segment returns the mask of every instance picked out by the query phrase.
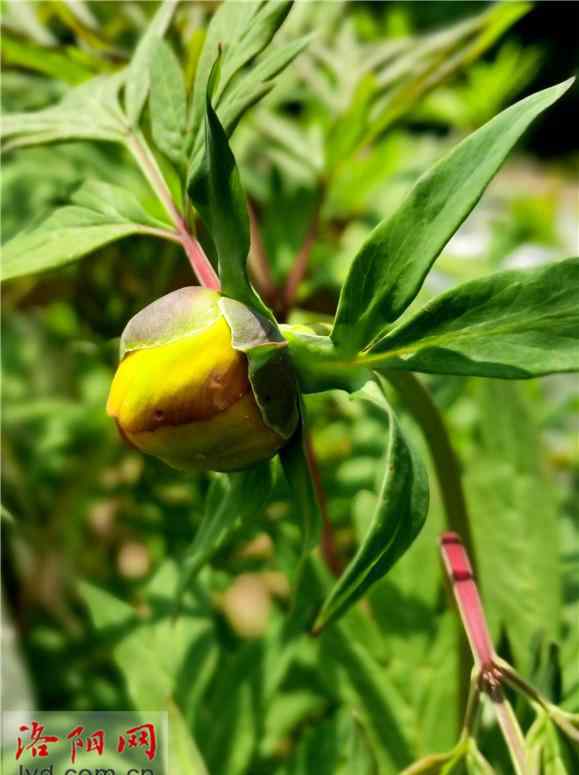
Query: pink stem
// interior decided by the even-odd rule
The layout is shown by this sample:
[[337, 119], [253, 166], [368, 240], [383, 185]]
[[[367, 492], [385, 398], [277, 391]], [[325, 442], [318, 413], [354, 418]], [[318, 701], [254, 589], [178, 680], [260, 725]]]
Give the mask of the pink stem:
[[191, 236], [186, 227], [184, 221], [180, 218], [181, 224], [177, 223], [177, 227], [181, 240], [181, 242], [194, 272], [200, 283], [204, 287], [216, 290], [220, 290], [220, 280], [211, 263], [205, 254], [202, 247], [198, 241]]
[[458, 534], [454, 532], [446, 532], [440, 538], [441, 551], [447, 574], [452, 585], [455, 598], [476, 665], [484, 672], [488, 670], [492, 673], [495, 656], [495, 652], [489, 632], [479, 593], [476, 585], [468, 555]]

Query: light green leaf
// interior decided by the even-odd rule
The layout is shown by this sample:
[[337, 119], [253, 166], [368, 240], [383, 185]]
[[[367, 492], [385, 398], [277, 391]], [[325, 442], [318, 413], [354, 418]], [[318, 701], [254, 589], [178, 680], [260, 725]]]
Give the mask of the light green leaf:
[[170, 222], [160, 220], [148, 212], [133, 192], [128, 189], [110, 183], [97, 180], [88, 180], [73, 194], [72, 201], [80, 206], [122, 222], [130, 222], [154, 228], [166, 229], [173, 227]]
[[146, 31], [140, 40], [126, 73], [126, 78], [124, 100], [127, 117], [131, 126], [137, 125], [150, 88], [150, 66], [152, 57], [159, 38], [163, 37], [170, 24], [177, 5], [177, 0], [164, 0], [149, 25]]
[[316, 624], [316, 629], [320, 629], [341, 615], [368, 590], [370, 586], [383, 577], [412, 544], [423, 526], [428, 510], [429, 495], [427, 474], [422, 461], [405, 439], [395, 415], [386, 401], [380, 382], [370, 382], [358, 394], [379, 407], [388, 416], [389, 434], [385, 465], [385, 472], [379, 496], [368, 531], [357, 553], [340, 578], [325, 602]]
[[[108, 634], [108, 640], [115, 636], [120, 640], [114, 648], [114, 655], [125, 680], [129, 694], [137, 710], [167, 710], [169, 714], [169, 746], [172, 764], [177, 759], [179, 765], [178, 771], [187, 775], [207, 775], [207, 771], [197, 747], [173, 698], [183, 660], [195, 639], [203, 629], [207, 630], [207, 623], [200, 625], [194, 620], [182, 618], [175, 623], [166, 612], [171, 609], [166, 608], [164, 621], [142, 626], [131, 607], [104, 591], [85, 582], [81, 586], [82, 595], [88, 607], [96, 629], [102, 635]], [[166, 577], [168, 568], [164, 567], [152, 583], [153, 590], [158, 594], [159, 581]], [[171, 653], [167, 654], [166, 644], [169, 637], [171, 642]], [[176, 578], [175, 573], [169, 573], [169, 577]]]
[[378, 758], [380, 773], [399, 773], [412, 758], [412, 749], [407, 730], [412, 728], [412, 715], [399, 690], [391, 681], [386, 669], [368, 651], [362, 641], [354, 636], [353, 630], [341, 623], [323, 632], [321, 639], [321, 652], [318, 662], [331, 692], [335, 692], [341, 703], [345, 702], [355, 708], [368, 733], [372, 748]]
[[2, 260], [2, 281], [33, 273], [49, 270], [66, 264], [112, 242], [137, 233], [152, 233], [150, 227], [135, 223], [126, 222], [121, 217], [101, 214], [83, 207], [69, 206], [56, 211], [35, 229], [18, 235], [4, 246]]
[[477, 384], [477, 395], [480, 414], [478, 433], [480, 441], [465, 479], [466, 495], [470, 512], [482, 594], [493, 635], [498, 638], [501, 632], [506, 632], [518, 669], [524, 674], [529, 674], [533, 663], [531, 645], [538, 635], [546, 642], [557, 642], [560, 631], [561, 600], [559, 547], [557, 542], [558, 520], [558, 501], [549, 478], [544, 475], [543, 462], [538, 455], [537, 439], [540, 435], [530, 399], [526, 393], [532, 386], [501, 381], [485, 381]]
[[163, 40], [159, 40], [153, 54], [151, 66], [151, 89], [150, 100], [152, 136], [158, 148], [174, 161], [179, 162], [184, 160], [186, 145], [187, 98], [182, 68], [172, 48]]
[[26, 113], [9, 113], [4, 116], [0, 129], [2, 138], [11, 138], [4, 149], [40, 143], [60, 142], [74, 138], [103, 140], [114, 142], [124, 142], [126, 126], [118, 101], [118, 96], [123, 80], [123, 72], [112, 75], [99, 76], [83, 83], [69, 91], [58, 104], [52, 107]]
[[464, 140], [420, 179], [395, 214], [376, 228], [355, 258], [340, 297], [332, 337], [337, 346], [345, 353], [353, 353], [368, 345], [399, 317], [419, 291], [426, 275], [443, 248], [476, 204], [511, 149], [532, 121], [566, 92], [573, 81], [568, 81], [537, 93], [513, 105]]
[[383, 367], [428, 372], [519, 379], [551, 373], [579, 370], [579, 259], [573, 258], [533, 270], [517, 270], [498, 273], [460, 285], [436, 298], [414, 316], [380, 340], [370, 351], [370, 363], [381, 355]]
[[5, 64], [23, 68], [59, 79], [67, 83], [76, 84], [81, 83], [94, 76], [94, 71], [69, 56], [61, 50], [54, 48], [40, 45], [10, 36], [3, 29], [2, 40], [2, 56]]

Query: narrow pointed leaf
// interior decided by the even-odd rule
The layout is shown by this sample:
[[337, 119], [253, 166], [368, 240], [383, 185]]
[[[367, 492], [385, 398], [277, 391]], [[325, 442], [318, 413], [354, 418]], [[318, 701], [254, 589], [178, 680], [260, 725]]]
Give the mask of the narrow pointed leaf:
[[378, 342], [370, 352], [370, 360], [383, 354], [382, 367], [428, 372], [519, 379], [553, 373], [579, 370], [579, 258], [571, 258], [539, 269], [505, 271], [463, 284], [437, 297], [414, 316]]
[[426, 275], [443, 248], [476, 204], [514, 145], [533, 120], [566, 92], [572, 83], [572, 79], [532, 95], [510, 107], [464, 140], [420, 179], [401, 206], [390, 219], [381, 223], [372, 233], [355, 258], [341, 294], [332, 336], [336, 345], [346, 353], [353, 353], [367, 346], [401, 315], [418, 293]]
[[380, 382], [370, 382], [360, 391], [359, 396], [379, 406], [385, 413], [388, 423], [388, 443], [383, 483], [369, 529], [357, 553], [340, 578], [324, 604], [316, 624], [317, 631], [340, 616], [367, 591], [369, 587], [383, 577], [410, 546], [420, 531], [426, 518], [429, 499], [428, 480], [424, 465], [404, 436], [394, 413], [385, 399]]
[[205, 132], [205, 156], [203, 166], [198, 176], [190, 182], [189, 193], [209, 231], [217, 252], [222, 293], [257, 310], [270, 317], [271, 315], [250, 284], [247, 272], [247, 260], [250, 244], [249, 221], [246, 201], [235, 159], [228, 143], [227, 137], [211, 104], [209, 92], [213, 89], [209, 85], [206, 101]]

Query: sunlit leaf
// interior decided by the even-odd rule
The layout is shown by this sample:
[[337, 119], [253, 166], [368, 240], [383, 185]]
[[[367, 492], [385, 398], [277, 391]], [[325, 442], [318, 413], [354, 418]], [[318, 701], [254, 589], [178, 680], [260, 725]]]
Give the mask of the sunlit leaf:
[[381, 223], [372, 233], [355, 258], [341, 294], [332, 336], [337, 346], [345, 352], [352, 353], [368, 345], [399, 317], [419, 291], [427, 273], [445, 245], [475, 205], [513, 146], [532, 121], [566, 92], [572, 84], [570, 80], [530, 96], [504, 111], [462, 142], [425, 174], [419, 180], [400, 207], [390, 219]]
[[151, 71], [151, 91], [150, 98], [152, 135], [157, 147], [175, 161], [183, 161], [186, 147], [187, 98], [182, 69], [173, 49], [164, 41], [160, 40], [157, 44], [152, 58]]
[[164, 0], [141, 38], [126, 72], [126, 79], [124, 100], [127, 117], [131, 126], [137, 125], [150, 88], [150, 64], [159, 38], [163, 37], [170, 24], [177, 5], [177, 0]]
[[428, 372], [520, 379], [556, 372], [579, 370], [579, 259], [573, 258], [533, 270], [515, 270], [498, 273], [460, 285], [436, 298], [414, 316], [383, 338], [370, 350], [371, 358], [383, 354], [383, 367]]

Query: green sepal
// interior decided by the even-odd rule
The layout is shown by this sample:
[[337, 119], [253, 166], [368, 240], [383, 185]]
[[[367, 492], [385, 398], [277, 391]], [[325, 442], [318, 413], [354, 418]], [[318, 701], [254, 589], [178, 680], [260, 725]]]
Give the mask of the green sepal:
[[232, 347], [245, 354], [249, 364], [248, 374], [252, 389], [264, 421], [269, 427], [285, 439], [289, 439], [297, 428], [299, 420], [298, 394], [298, 384], [286, 341], [281, 334], [275, 322], [264, 317], [249, 307], [232, 299], [224, 297], [219, 300], [219, 306], [232, 332]]

